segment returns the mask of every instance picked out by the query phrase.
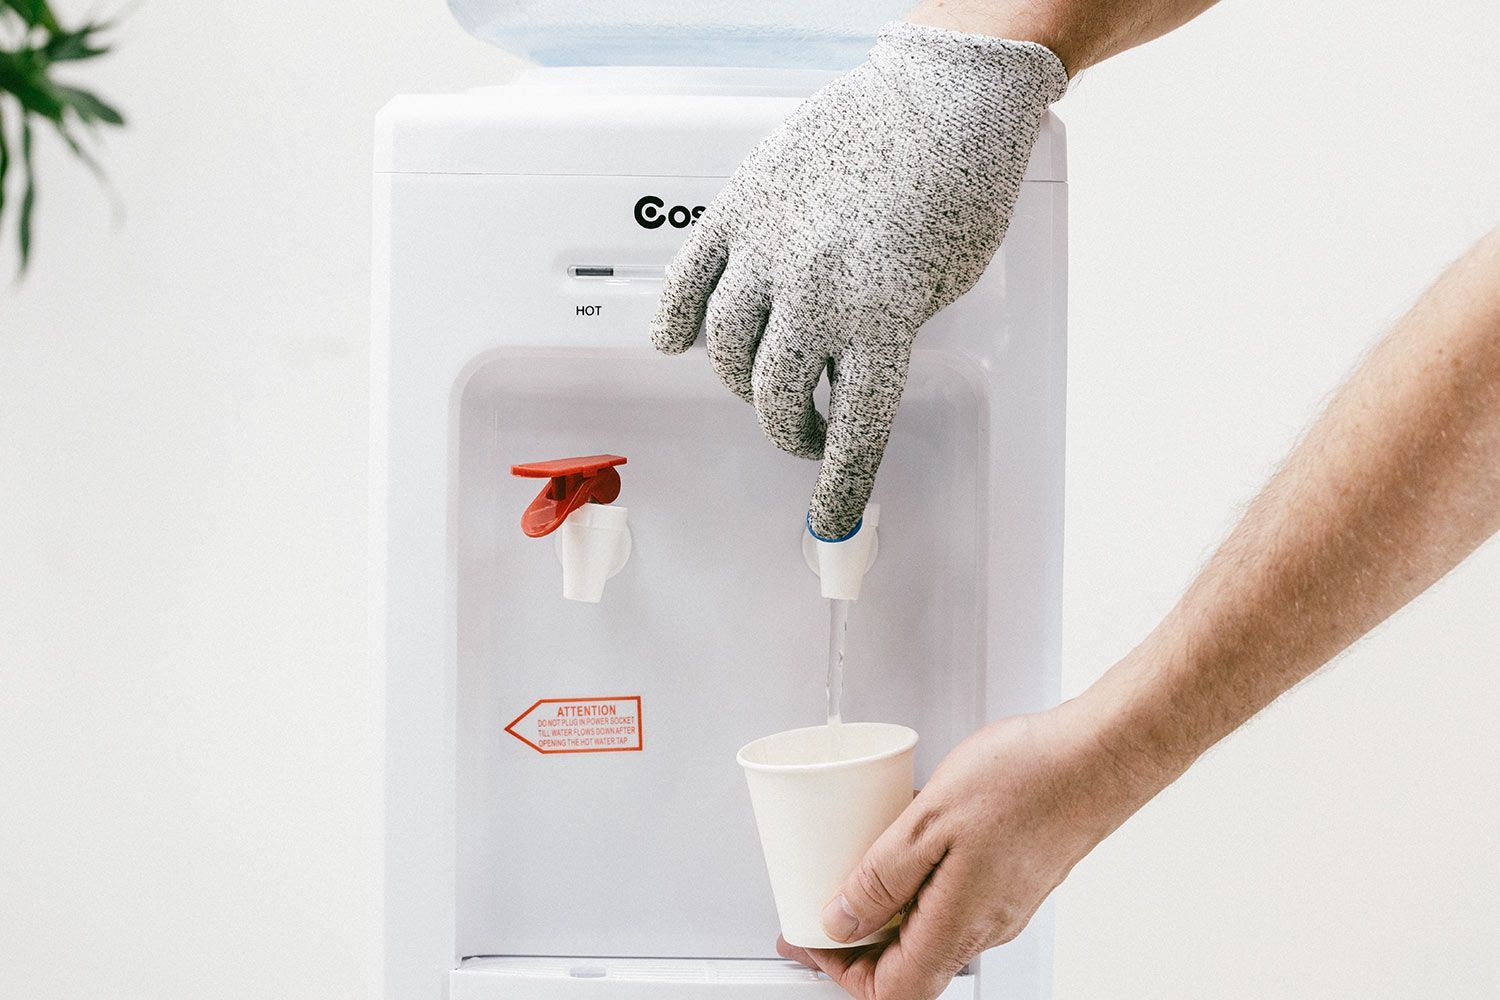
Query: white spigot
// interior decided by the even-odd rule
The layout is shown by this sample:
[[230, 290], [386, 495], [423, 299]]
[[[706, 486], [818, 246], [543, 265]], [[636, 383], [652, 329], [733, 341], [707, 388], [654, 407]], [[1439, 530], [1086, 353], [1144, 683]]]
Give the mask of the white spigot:
[[863, 577], [873, 564], [878, 553], [878, 537], [879, 505], [872, 503], [866, 507], [861, 521], [853, 534], [840, 541], [827, 541], [814, 536], [810, 529], [804, 531], [802, 542], [804, 559], [811, 570], [820, 577], [823, 598], [843, 600], [857, 600], [860, 594]]
[[566, 599], [595, 603], [601, 600], [605, 582], [623, 569], [631, 553], [632, 539], [627, 523], [627, 507], [588, 503], [570, 513], [555, 533], [555, 550], [563, 568], [563, 595]]

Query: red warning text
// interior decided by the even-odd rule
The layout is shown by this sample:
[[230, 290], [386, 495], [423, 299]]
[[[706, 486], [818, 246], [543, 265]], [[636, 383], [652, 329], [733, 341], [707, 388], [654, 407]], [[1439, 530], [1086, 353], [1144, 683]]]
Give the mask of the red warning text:
[[504, 728], [507, 732], [541, 754], [599, 753], [643, 750], [642, 704], [640, 696], [539, 699]]

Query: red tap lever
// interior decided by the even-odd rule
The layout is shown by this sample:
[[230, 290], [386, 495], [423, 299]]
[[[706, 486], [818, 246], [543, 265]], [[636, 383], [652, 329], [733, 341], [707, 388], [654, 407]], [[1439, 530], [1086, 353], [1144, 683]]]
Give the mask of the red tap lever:
[[524, 511], [521, 520], [522, 531], [529, 537], [542, 537], [556, 530], [573, 511], [587, 502], [606, 504], [618, 498], [621, 487], [620, 476], [614, 467], [627, 463], [626, 457], [606, 454], [513, 465], [510, 472], [517, 477], [544, 478], [551, 480]]

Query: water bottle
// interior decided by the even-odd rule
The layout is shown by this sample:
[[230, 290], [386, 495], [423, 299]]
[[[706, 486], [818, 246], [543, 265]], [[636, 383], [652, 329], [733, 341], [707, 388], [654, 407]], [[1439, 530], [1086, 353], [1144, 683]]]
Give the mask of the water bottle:
[[834, 70], [847, 69], [863, 61], [882, 23], [902, 17], [913, 0], [741, 0], [734, 4], [712, 0], [448, 0], [454, 15], [467, 30], [484, 41], [545, 66], [607, 66], [612, 65], [765, 67]]

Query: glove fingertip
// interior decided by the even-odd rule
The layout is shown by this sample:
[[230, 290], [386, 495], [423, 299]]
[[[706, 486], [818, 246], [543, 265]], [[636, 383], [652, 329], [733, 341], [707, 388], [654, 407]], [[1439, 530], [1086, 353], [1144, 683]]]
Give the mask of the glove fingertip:
[[698, 240], [685, 246], [667, 268], [657, 310], [651, 326], [651, 339], [657, 350], [667, 354], [681, 354], [690, 348], [698, 339], [709, 301], [722, 276], [727, 260], [721, 251], [705, 240]]
[[698, 339], [713, 282], [703, 289], [701, 281], [696, 287], [680, 284], [665, 291], [650, 328], [651, 339], [657, 350], [667, 354], [681, 354], [690, 348]]
[[689, 335], [684, 335], [683, 324], [674, 322], [659, 315], [657, 319], [653, 321], [650, 332], [651, 341], [657, 351], [670, 355], [679, 355], [688, 350], [697, 339], [698, 329], [696, 325], [692, 327]]
[[827, 446], [830, 456], [822, 465], [813, 491], [809, 523], [816, 534], [827, 539], [842, 539], [855, 529], [863, 516], [874, 487], [874, 466], [880, 462], [878, 453], [871, 458], [867, 453], [857, 460], [834, 441]]

